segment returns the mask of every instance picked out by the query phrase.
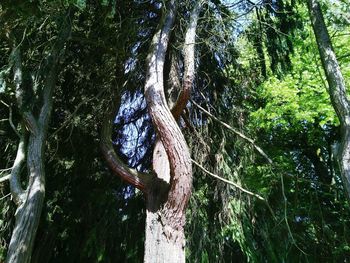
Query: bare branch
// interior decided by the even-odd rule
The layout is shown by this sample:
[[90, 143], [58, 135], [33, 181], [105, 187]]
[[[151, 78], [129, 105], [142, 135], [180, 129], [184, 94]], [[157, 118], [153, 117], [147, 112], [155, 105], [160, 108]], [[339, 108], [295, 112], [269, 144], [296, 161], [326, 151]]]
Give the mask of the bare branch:
[[22, 75], [23, 75], [22, 70], [22, 64], [21, 59], [20, 50], [19, 46], [16, 46], [12, 52], [11, 56], [13, 60], [14, 80], [14, 81], [16, 88], [16, 97], [18, 105], [19, 108], [22, 114], [26, 128], [33, 134], [37, 134], [38, 130], [38, 125], [36, 120], [31, 111], [25, 108], [26, 106], [27, 105], [23, 105], [23, 99], [25, 91], [23, 90]]
[[15, 126], [13, 122], [12, 117], [13, 112], [12, 111], [12, 107], [9, 107], [9, 117], [8, 119], [11, 127], [18, 137], [20, 137], [20, 135]]
[[0, 183], [2, 183], [8, 180], [9, 180], [11, 175], [9, 174], [0, 178]]
[[1, 197], [0, 200], [2, 200], [10, 196], [12, 194], [10, 193], [6, 194], [6, 195]]
[[273, 162], [268, 156], [259, 146], [255, 144], [254, 140], [248, 137], [242, 133], [233, 128], [229, 125], [224, 122], [223, 122], [216, 117], [214, 115], [210, 113], [198, 104], [195, 101], [191, 100], [192, 103], [204, 113], [208, 116], [222, 125], [243, 139], [247, 141], [252, 144], [252, 145], [267, 161], [271, 164], [273, 164]]
[[206, 169], [201, 165], [195, 161], [196, 160], [191, 159], [194, 164], [198, 167], [204, 172], [209, 175], [221, 181], [233, 186], [241, 191], [258, 199], [264, 202], [267, 206], [274, 219], [276, 220], [275, 215], [270, 205], [269, 204], [266, 199], [265, 199], [261, 196], [257, 194], [243, 188], [243, 187], [238, 184], [231, 181], [223, 178], [213, 173], [212, 173]]
[[199, 16], [203, 2], [203, 0], [198, 0], [193, 9], [190, 17], [190, 21], [187, 29], [185, 37], [185, 41], [183, 50], [184, 58], [184, 78], [181, 92], [174, 107], [171, 110], [174, 117], [177, 120], [180, 116], [188, 101], [190, 97], [192, 87], [195, 74], [195, 55], [194, 55], [196, 39], [196, 32]]
[[194, 160], [192, 158], [192, 163], [193, 163], [203, 171], [207, 174], [221, 181], [233, 186], [243, 192], [249, 195], [253, 196], [262, 201], [266, 202], [266, 200], [261, 196], [243, 188], [243, 187], [238, 184], [223, 178], [213, 173], [212, 173], [206, 169], [201, 165]]

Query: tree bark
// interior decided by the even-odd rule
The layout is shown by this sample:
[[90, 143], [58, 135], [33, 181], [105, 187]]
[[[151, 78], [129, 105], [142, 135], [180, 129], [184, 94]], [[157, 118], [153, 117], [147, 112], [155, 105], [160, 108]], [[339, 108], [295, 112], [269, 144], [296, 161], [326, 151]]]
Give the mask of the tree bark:
[[[23, 89], [22, 76], [22, 69], [19, 46], [15, 47], [12, 55], [14, 71], [14, 80], [16, 87], [16, 95], [18, 104], [26, 127], [30, 132], [27, 146], [25, 147], [24, 140], [24, 136], [25, 129], [22, 129], [22, 136], [19, 145], [16, 159], [11, 174], [10, 182], [11, 192], [17, 205], [15, 226], [11, 238], [7, 255], [6, 262], [26, 263], [31, 261], [31, 256], [37, 229], [39, 224], [45, 193], [45, 180], [44, 157], [45, 143], [52, 107], [52, 94], [56, 83], [57, 75], [57, 68], [61, 57], [60, 53], [64, 49], [64, 45], [70, 33], [70, 24], [68, 20], [69, 13], [65, 19], [59, 36], [57, 41], [52, 49], [51, 54], [47, 59], [47, 73], [44, 81], [44, 85], [41, 94], [36, 94], [41, 97], [43, 101], [39, 113], [36, 118], [27, 105], [23, 105], [23, 97], [26, 91]], [[28, 182], [25, 190], [21, 187], [20, 173], [21, 167], [24, 162], [24, 157], [26, 153], [27, 155]]]
[[6, 262], [30, 262], [31, 254], [33, 248], [36, 231], [38, 226], [45, 194], [45, 180], [44, 167], [42, 155], [43, 153], [44, 135], [42, 131], [35, 136], [31, 136], [28, 145], [28, 156], [27, 165], [29, 169], [29, 184], [23, 196], [23, 199], [16, 211], [16, 218], [15, 227], [13, 231], [8, 251]]
[[104, 121], [102, 125], [101, 131], [101, 135], [100, 146], [102, 154], [112, 172], [127, 182], [140, 190], [147, 195], [149, 185], [152, 181], [153, 176], [150, 174], [138, 172], [136, 169], [132, 169], [125, 164], [123, 162], [117, 155], [113, 147], [112, 140], [112, 134], [113, 122], [118, 109], [120, 105], [120, 91], [115, 91], [111, 99], [111, 103], [104, 116]]
[[335, 155], [340, 168], [341, 175], [348, 199], [350, 200], [350, 105], [347, 96], [345, 82], [343, 77], [334, 51], [332, 45], [327, 28], [325, 24], [321, 8], [319, 2], [316, 0], [308, 0], [308, 9], [311, 22], [316, 39], [320, 56], [327, 80], [332, 104], [340, 121], [341, 131], [340, 145]]
[[[181, 90], [177, 99], [170, 100], [172, 111], [168, 105], [165, 97], [164, 86], [164, 74], [169, 74], [169, 81], [175, 82], [168, 84], [176, 89], [180, 86], [176, 68], [172, 64], [169, 72], [164, 73], [164, 64], [169, 40], [175, 18], [177, 0], [169, 0], [166, 6], [159, 26], [152, 40], [147, 60], [147, 65], [145, 89], [145, 97], [147, 101], [147, 105], [152, 121], [157, 133], [157, 139], [154, 150], [153, 161], [153, 170], [155, 174], [143, 174], [127, 167], [117, 156], [114, 151], [111, 140], [111, 128], [115, 113], [115, 106], [111, 107], [112, 111], [107, 114], [101, 132], [101, 147], [104, 157], [112, 171], [124, 180], [143, 191], [146, 196], [146, 233], [144, 262], [185, 262], [185, 237], [184, 233], [185, 217], [185, 211], [191, 194], [192, 182], [192, 171], [190, 153], [184, 137], [177, 122], [188, 101], [194, 77], [194, 55], [195, 33], [202, 0], [198, 1], [193, 10], [188, 28], [186, 32], [184, 50], [184, 77]], [[116, 102], [117, 98], [113, 98], [112, 106]]]
[[[182, 89], [176, 102], [170, 112], [164, 93], [163, 74], [165, 55], [176, 10], [176, 1], [169, 1], [164, 22], [154, 36], [148, 58], [147, 77], [145, 87], [145, 95], [152, 120], [158, 136], [153, 155], [153, 168], [159, 179], [169, 185], [169, 189], [161, 188], [156, 185], [149, 193], [147, 201], [145, 253], [144, 262], [185, 262], [185, 238], [184, 229], [186, 208], [192, 191], [192, 171], [190, 155], [185, 139], [177, 123], [179, 118], [189, 99], [194, 77], [194, 46], [197, 23], [202, 2], [198, 0], [192, 12], [189, 25], [186, 33], [184, 47], [184, 77]], [[175, 69], [171, 68], [170, 74], [174, 74]], [[170, 80], [177, 78], [171, 75]]]

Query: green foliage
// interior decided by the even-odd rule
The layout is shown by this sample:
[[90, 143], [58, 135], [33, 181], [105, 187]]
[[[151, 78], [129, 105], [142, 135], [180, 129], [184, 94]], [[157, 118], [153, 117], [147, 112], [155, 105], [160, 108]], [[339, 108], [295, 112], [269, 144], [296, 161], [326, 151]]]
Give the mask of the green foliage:
[[[338, 126], [339, 122], [332, 107], [327, 89], [326, 82], [318, 57], [317, 48], [310, 27], [300, 32], [299, 36], [294, 39], [294, 54], [291, 58], [293, 69], [287, 74], [280, 79], [274, 76], [269, 77], [256, 91], [259, 95], [259, 99], [265, 102], [264, 108], [261, 108], [256, 111], [251, 113], [251, 117], [256, 126], [266, 129], [270, 129], [277, 126], [281, 129], [290, 129], [301, 130], [305, 127], [316, 122], [322, 127], [325, 125]], [[345, 76], [348, 76], [345, 70]]]
[[[332, 148], [338, 140], [339, 124], [330, 101], [314, 38], [309, 24], [307, 11], [300, 1], [264, 1], [265, 5], [254, 6], [246, 0], [233, 10], [219, 1], [210, 1], [205, 7], [198, 28], [198, 44], [196, 48], [197, 75], [192, 98], [217, 117], [255, 141], [275, 161], [271, 167], [250, 143], [215, 122], [189, 103], [188, 107], [189, 115], [182, 118], [190, 124], [180, 123], [191, 148], [193, 158], [208, 170], [265, 198], [265, 202], [211, 177], [201, 169], [194, 165], [194, 189], [187, 215], [187, 261], [192, 262], [281, 262], [342, 262], [350, 258], [350, 209], [344, 195], [339, 172], [332, 156]], [[15, 97], [15, 89], [9, 64], [10, 53], [14, 42], [21, 45], [25, 71], [46, 75], [45, 67], [40, 64], [48, 54], [53, 41], [57, 35], [57, 24], [68, 7], [76, 10], [72, 20], [73, 31], [60, 67], [52, 117], [47, 142], [46, 163], [47, 179], [46, 200], [33, 255], [33, 262], [142, 262], [144, 234], [144, 201], [139, 192], [121, 182], [108, 171], [99, 151], [99, 133], [104, 111], [115, 89], [125, 90], [121, 109], [116, 118], [113, 137], [115, 148], [126, 162], [140, 169], [150, 169], [150, 158], [155, 135], [141, 94], [144, 81], [144, 65], [150, 41], [160, 17], [159, 3], [152, 1], [93, 1], [75, 0], [53, 1], [5, 1], [0, 4], [0, 97], [0, 157], [1, 168], [11, 167], [16, 153], [18, 139], [8, 119], [11, 108], [13, 125], [19, 129], [21, 120]], [[350, 82], [349, 15], [349, 0], [341, 1], [322, 1], [333, 43], [348, 87]], [[14, 220], [14, 205], [9, 197], [9, 186], [6, 182], [0, 186], [0, 262], [4, 259]], [[181, 43], [191, 1], [184, 1], [179, 7], [170, 51], [181, 57]], [[243, 25], [239, 19], [241, 13], [251, 11]], [[31, 96], [29, 102], [43, 99]], [[27, 81], [32, 81], [28, 72]]]

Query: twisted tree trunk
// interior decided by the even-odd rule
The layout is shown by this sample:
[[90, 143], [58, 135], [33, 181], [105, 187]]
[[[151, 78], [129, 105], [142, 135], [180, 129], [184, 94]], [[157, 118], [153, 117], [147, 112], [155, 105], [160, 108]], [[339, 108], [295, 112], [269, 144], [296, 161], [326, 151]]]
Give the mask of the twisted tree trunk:
[[[113, 172], [145, 193], [147, 199], [146, 204], [146, 233], [144, 262], [185, 262], [185, 238], [184, 229], [186, 208], [192, 191], [192, 169], [189, 149], [177, 121], [182, 113], [189, 99], [195, 71], [194, 66], [194, 50], [196, 29], [202, 0], [197, 2], [191, 14], [190, 22], [186, 32], [184, 47], [184, 75], [182, 88], [175, 103], [170, 102], [172, 109], [168, 106], [165, 96], [164, 87], [164, 65], [168, 45], [175, 18], [177, 1], [169, 0], [164, 9], [164, 13], [158, 28], [153, 38], [147, 59], [147, 65], [145, 89], [145, 95], [150, 116], [157, 133], [157, 139], [154, 150], [153, 161], [153, 170], [156, 175], [139, 173], [125, 166], [115, 154], [111, 141], [111, 126], [114, 115], [108, 117], [109, 123], [105, 122], [102, 130], [101, 147], [104, 156], [109, 166]], [[175, 82], [170, 85], [179, 86], [178, 77], [172, 66], [169, 79]]]
[[[197, 24], [202, 1], [197, 2], [191, 14], [190, 22], [186, 33], [184, 47], [184, 77], [182, 89], [176, 102], [170, 111], [165, 99], [163, 75], [165, 55], [176, 8], [175, 1], [170, 1], [164, 24], [154, 36], [148, 59], [148, 73], [145, 88], [145, 95], [152, 120], [157, 132], [158, 138], [154, 149], [153, 166], [158, 178], [170, 184], [169, 189], [161, 189], [157, 186], [149, 192], [147, 202], [145, 254], [144, 262], [185, 262], [185, 238], [184, 229], [187, 204], [191, 195], [192, 181], [192, 171], [190, 155], [186, 142], [177, 122], [189, 99], [195, 71], [194, 66], [194, 47]], [[175, 68], [171, 64], [170, 79], [174, 79]]]
[[320, 6], [317, 0], [308, 0], [307, 3], [311, 22], [316, 39], [320, 56], [327, 80], [332, 104], [340, 121], [341, 131], [340, 146], [337, 150], [335, 156], [339, 165], [341, 174], [347, 196], [350, 200], [350, 104], [346, 92], [345, 82], [343, 77], [334, 51], [332, 45], [327, 28], [325, 24]]

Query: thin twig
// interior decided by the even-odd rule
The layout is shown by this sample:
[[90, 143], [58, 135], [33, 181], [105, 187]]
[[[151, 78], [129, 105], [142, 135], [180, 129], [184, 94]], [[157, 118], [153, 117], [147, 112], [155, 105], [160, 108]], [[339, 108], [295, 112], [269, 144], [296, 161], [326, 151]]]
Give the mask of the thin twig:
[[4, 120], [8, 120], [12, 129], [13, 129], [17, 136], [20, 137], [20, 135], [13, 122], [12, 119], [13, 112], [12, 111], [12, 107], [6, 103], [2, 100], [0, 100], [0, 102], [4, 105], [9, 108], [9, 118]]
[[276, 217], [275, 214], [266, 199], [265, 200], [262, 196], [252, 192], [248, 190], [243, 188], [243, 187], [236, 183], [221, 177], [211, 172], [206, 169], [201, 165], [195, 161], [196, 160], [191, 159], [194, 164], [199, 167], [202, 171], [211, 176], [223, 182], [233, 186], [240, 190], [242, 192], [252, 196], [264, 202], [269, 210], [274, 220], [276, 221]]
[[241, 191], [248, 194], [249, 195], [253, 196], [262, 201], [266, 202], [266, 200], [261, 196], [243, 188], [243, 187], [238, 184], [223, 178], [213, 173], [212, 173], [206, 169], [201, 165], [194, 160], [192, 158], [192, 162], [201, 169], [201, 170], [215, 178], [233, 186], [237, 188]]
[[243, 139], [244, 139], [253, 145], [253, 147], [269, 162], [267, 163], [273, 164], [273, 162], [268, 156], [262, 149], [262, 148], [255, 144], [254, 140], [248, 137], [242, 133], [231, 127], [231, 126], [224, 122], [220, 120], [212, 114], [206, 110], [198, 104], [192, 100], [191, 101], [192, 103], [204, 113], [208, 116], [222, 125], [237, 135]]
[[5, 172], [3, 171], [8, 171], [12, 170], [12, 167], [8, 168], [6, 168], [0, 169], [0, 173]]
[[2, 200], [10, 196], [11, 194], [12, 193], [8, 193], [8, 194], [0, 198], [0, 200]]
[[12, 109], [13, 108], [9, 107], [9, 122], [11, 127], [19, 138], [21, 137], [21, 136], [15, 126], [12, 120]]
[[211, 172], [206, 169], [201, 165], [195, 161], [196, 160], [191, 159], [192, 163], [193, 163], [197, 166], [204, 172], [209, 175], [221, 181], [233, 186], [241, 191], [258, 199], [264, 202], [268, 208], [275, 221], [276, 221], [276, 218], [274, 213], [271, 207], [267, 201], [267, 200], [263, 198], [263, 197], [244, 188], [238, 184], [231, 181], [223, 178]]
[[284, 220], [286, 224], [288, 232], [292, 240], [293, 245], [300, 251], [304, 254], [307, 255], [309, 255], [297, 245], [296, 240], [295, 240], [291, 230], [290, 227], [287, 216], [287, 198], [285, 194], [285, 190], [284, 183], [283, 175], [282, 174], [280, 175], [282, 190], [282, 192], [284, 204]]

